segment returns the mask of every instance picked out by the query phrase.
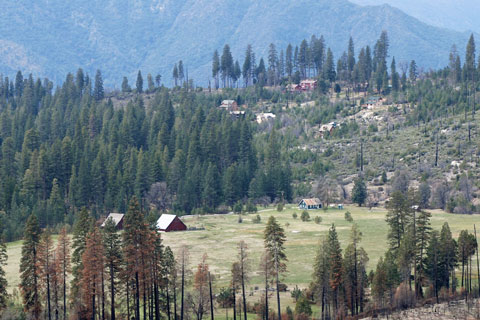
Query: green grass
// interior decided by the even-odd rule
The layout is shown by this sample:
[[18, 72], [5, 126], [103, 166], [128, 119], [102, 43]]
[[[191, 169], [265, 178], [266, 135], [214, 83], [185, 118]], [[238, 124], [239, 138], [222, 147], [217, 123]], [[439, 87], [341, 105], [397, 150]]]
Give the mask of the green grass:
[[[368, 253], [370, 259], [368, 265], [369, 270], [375, 268], [377, 261], [385, 252], [388, 246], [386, 239], [388, 227], [385, 221], [386, 209], [377, 209], [369, 210], [365, 208], [347, 207], [343, 210], [332, 209], [325, 212], [323, 210], [309, 211], [311, 221], [303, 223], [300, 219], [301, 210], [289, 204], [283, 212], [278, 212], [272, 208], [263, 209], [258, 213], [261, 217], [261, 223], [257, 224], [252, 223], [252, 218], [256, 215], [243, 215], [243, 223], [238, 223], [238, 215], [215, 215], [182, 217], [188, 227], [204, 227], [206, 230], [166, 233], [162, 235], [164, 245], [170, 246], [175, 253], [185, 244], [189, 249], [189, 265], [192, 273], [204, 254], [208, 254], [208, 261], [215, 277], [215, 286], [219, 288], [229, 284], [231, 265], [237, 258], [237, 244], [243, 239], [249, 247], [249, 255], [251, 262], [251, 279], [247, 287], [250, 301], [257, 301], [262, 293], [253, 289], [262, 286], [262, 280], [257, 271], [261, 254], [263, 250], [263, 233], [267, 219], [273, 214], [285, 229], [287, 237], [286, 250], [288, 261], [287, 265], [288, 271], [284, 276], [283, 280], [291, 289], [297, 284], [300, 288], [308, 286], [311, 279], [314, 259], [318, 245], [319, 239], [327, 233], [332, 223], [335, 223], [343, 249], [348, 244], [352, 223], [345, 221], [344, 216], [345, 211], [350, 211], [354, 220], [359, 226], [363, 234], [362, 245]], [[473, 233], [473, 225], [480, 222], [480, 215], [455, 215], [437, 211], [432, 211], [432, 227], [439, 230], [444, 222], [449, 222], [454, 237], [458, 237], [460, 230], [467, 229]], [[6, 268], [10, 293], [19, 283], [19, 264], [21, 253], [21, 241], [7, 244], [7, 250], [9, 257], [8, 264]], [[282, 294], [284, 303], [293, 306], [293, 302], [289, 292]], [[316, 224], [313, 220], [315, 216], [322, 216], [322, 224]], [[297, 220], [292, 217], [292, 212], [297, 212]], [[223, 309], [218, 315], [225, 314]], [[275, 305], [273, 297], [271, 305]]]

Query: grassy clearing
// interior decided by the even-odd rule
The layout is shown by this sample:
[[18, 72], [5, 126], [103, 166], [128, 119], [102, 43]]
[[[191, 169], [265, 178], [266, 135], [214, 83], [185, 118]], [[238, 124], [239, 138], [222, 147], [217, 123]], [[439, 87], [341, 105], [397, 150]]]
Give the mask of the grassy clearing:
[[[225, 215], [189, 216], [182, 218], [189, 227], [204, 227], [206, 230], [170, 233], [166, 233], [162, 235], [165, 245], [171, 246], [175, 254], [184, 245], [188, 246], [190, 254], [189, 264], [193, 273], [203, 254], [207, 253], [208, 261], [215, 276], [217, 288], [228, 285], [230, 278], [231, 265], [237, 258], [237, 245], [240, 240], [244, 240], [248, 244], [251, 263], [251, 280], [247, 287], [249, 294], [249, 301], [257, 301], [262, 291], [254, 289], [262, 286], [262, 280], [257, 271], [263, 248], [263, 233], [268, 216], [274, 215], [285, 229], [287, 236], [286, 248], [289, 261], [287, 265], [288, 272], [283, 279], [290, 289], [297, 285], [301, 288], [306, 287], [311, 280], [314, 259], [318, 242], [321, 237], [326, 235], [331, 224], [335, 223], [342, 246], [345, 247], [349, 241], [351, 223], [344, 220], [344, 212], [350, 211], [354, 220], [359, 226], [363, 234], [362, 245], [366, 250], [370, 259], [368, 266], [369, 270], [375, 268], [377, 261], [384, 253], [388, 246], [386, 239], [388, 227], [385, 221], [386, 209], [377, 209], [369, 210], [365, 208], [347, 207], [343, 210], [332, 209], [326, 212], [322, 210], [309, 211], [311, 221], [303, 223], [300, 219], [301, 210], [289, 204], [283, 212], [278, 212], [272, 208], [263, 209], [258, 213], [261, 217], [261, 222], [257, 224], [251, 222], [255, 215], [242, 215], [243, 223], [238, 223], [238, 215]], [[466, 229], [472, 232], [474, 223], [480, 225], [480, 215], [457, 215], [449, 214], [439, 211], [432, 211], [432, 227], [439, 230], [444, 222], [448, 222], [452, 230], [454, 237], [458, 237], [461, 230]], [[6, 270], [8, 278], [10, 292], [19, 285], [19, 267], [21, 252], [21, 241], [7, 244], [7, 250], [9, 258]], [[282, 294], [284, 304], [293, 306], [293, 302], [289, 292]], [[323, 221], [317, 225], [313, 220], [315, 216], [321, 216]], [[218, 311], [220, 316], [226, 313], [223, 309]], [[298, 216], [297, 220], [291, 216], [295, 212]], [[273, 308], [275, 301], [271, 299]]]
[[[375, 268], [377, 261], [384, 253], [388, 246], [386, 239], [388, 227], [385, 221], [386, 209], [375, 209], [369, 210], [365, 208], [347, 207], [343, 210], [330, 209], [326, 212], [322, 210], [309, 211], [311, 221], [305, 222], [300, 220], [301, 210], [293, 206], [289, 206], [282, 212], [278, 212], [272, 208], [260, 211], [261, 223], [257, 224], [252, 223], [253, 215], [243, 216], [243, 223], [238, 223], [238, 215], [206, 216], [195, 216], [183, 217], [189, 227], [204, 227], [205, 230], [175, 233], [167, 233], [163, 235], [164, 244], [170, 246], [174, 251], [178, 251], [181, 246], [186, 245], [190, 252], [190, 265], [194, 268], [199, 262], [204, 253], [208, 253], [208, 260], [216, 276], [218, 284], [227, 284], [230, 278], [230, 268], [232, 263], [237, 257], [237, 245], [240, 240], [244, 240], [248, 244], [251, 260], [252, 278], [249, 286], [261, 286], [261, 277], [255, 272], [258, 266], [263, 247], [263, 231], [268, 217], [274, 215], [286, 231], [287, 237], [286, 248], [289, 261], [287, 265], [288, 271], [284, 278], [284, 282], [291, 287], [296, 284], [302, 287], [307, 286], [311, 279], [314, 259], [318, 242], [327, 232], [332, 223], [335, 223], [342, 246], [345, 247], [349, 241], [351, 223], [344, 220], [344, 214], [347, 210], [351, 212], [354, 222], [358, 224], [363, 234], [362, 245], [366, 250], [370, 258], [369, 269]], [[432, 227], [439, 230], [444, 222], [448, 222], [456, 238], [462, 229], [467, 229], [473, 232], [473, 224], [480, 223], [480, 216], [453, 215], [438, 211], [432, 211]], [[322, 221], [319, 225], [313, 222], [314, 216], [322, 216]], [[298, 216], [297, 220], [291, 216], [295, 212]]]

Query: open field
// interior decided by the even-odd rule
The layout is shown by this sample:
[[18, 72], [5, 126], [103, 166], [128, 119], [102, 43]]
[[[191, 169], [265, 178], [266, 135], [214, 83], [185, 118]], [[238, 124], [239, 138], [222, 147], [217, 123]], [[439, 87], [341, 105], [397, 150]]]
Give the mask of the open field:
[[[335, 223], [342, 246], [345, 247], [349, 241], [351, 223], [344, 220], [344, 212], [350, 211], [354, 220], [359, 226], [363, 234], [361, 245], [366, 249], [370, 259], [368, 269], [374, 269], [379, 258], [383, 255], [387, 248], [386, 238], [388, 227], [385, 221], [386, 210], [380, 208], [369, 210], [365, 208], [347, 207], [343, 210], [331, 209], [327, 211], [319, 210], [309, 210], [311, 221], [303, 223], [300, 219], [301, 210], [292, 205], [288, 205], [283, 212], [277, 212], [274, 208], [260, 209], [261, 222], [257, 224], [251, 222], [255, 215], [242, 215], [243, 223], [238, 223], [238, 216], [233, 214], [223, 215], [187, 216], [182, 218], [189, 227], [205, 228], [204, 230], [170, 233], [162, 234], [164, 245], [169, 245], [176, 254], [184, 244], [188, 247], [190, 254], [189, 263], [192, 273], [205, 252], [208, 256], [208, 262], [216, 278], [216, 288], [226, 286], [230, 280], [231, 265], [237, 258], [237, 245], [240, 240], [244, 240], [249, 248], [249, 255], [251, 262], [251, 280], [246, 289], [251, 292], [250, 301], [254, 301], [259, 298], [260, 292], [254, 288], [263, 286], [260, 275], [256, 272], [263, 249], [263, 232], [267, 220], [272, 214], [285, 229], [287, 237], [286, 248], [288, 260], [287, 264], [288, 272], [283, 279], [290, 289], [297, 284], [300, 288], [306, 287], [311, 280], [314, 259], [318, 242], [327, 232], [332, 223]], [[473, 224], [480, 224], [480, 215], [455, 215], [437, 211], [432, 211], [432, 227], [436, 229], [440, 228], [444, 222], [448, 222], [452, 230], [454, 237], [458, 237], [459, 232], [465, 228], [473, 233]], [[6, 270], [9, 283], [9, 292], [19, 285], [19, 264], [21, 253], [21, 240], [8, 244], [7, 249], [9, 258]], [[293, 301], [288, 293], [283, 294], [285, 304], [292, 305]], [[313, 220], [315, 216], [321, 216], [323, 221], [317, 225]], [[297, 220], [291, 216], [295, 212], [298, 216]], [[272, 298], [272, 306], [276, 304]], [[223, 316], [219, 310], [219, 317]]]
[[[286, 248], [288, 260], [287, 266], [288, 271], [283, 280], [290, 287], [296, 284], [300, 287], [305, 287], [310, 282], [317, 245], [322, 236], [326, 235], [332, 223], [334, 222], [343, 248], [348, 244], [352, 224], [344, 220], [344, 212], [350, 211], [354, 220], [358, 225], [363, 234], [362, 245], [368, 253], [370, 259], [368, 269], [374, 269], [378, 260], [385, 252], [388, 246], [386, 240], [388, 227], [385, 221], [386, 209], [371, 209], [352, 207], [347, 207], [343, 210], [330, 209], [326, 212], [322, 210], [309, 210], [311, 221], [305, 222], [300, 220], [301, 210], [294, 206], [289, 206], [281, 213], [272, 208], [259, 211], [262, 223], [256, 224], [251, 222], [255, 215], [249, 215], [243, 216], [243, 223], [238, 223], [238, 215], [204, 216], [191, 216], [182, 218], [189, 227], [204, 227], [205, 230], [163, 234], [164, 244], [170, 246], [176, 253], [182, 245], [188, 246], [190, 253], [190, 265], [194, 268], [198, 263], [204, 253], [208, 253], [208, 260], [219, 284], [225, 284], [229, 281], [231, 265], [237, 258], [237, 245], [240, 240], [244, 240], [248, 244], [251, 261], [252, 277], [249, 286], [262, 285], [261, 277], [256, 273], [263, 248], [263, 232], [268, 217], [273, 215], [285, 229], [287, 237]], [[444, 222], [449, 222], [454, 237], [458, 237], [461, 230], [467, 229], [473, 232], [473, 224], [480, 224], [480, 215], [455, 215], [437, 211], [432, 211], [432, 227], [439, 230]], [[319, 225], [313, 222], [314, 216], [322, 216], [322, 221]], [[293, 211], [298, 214], [297, 220], [292, 217]]]

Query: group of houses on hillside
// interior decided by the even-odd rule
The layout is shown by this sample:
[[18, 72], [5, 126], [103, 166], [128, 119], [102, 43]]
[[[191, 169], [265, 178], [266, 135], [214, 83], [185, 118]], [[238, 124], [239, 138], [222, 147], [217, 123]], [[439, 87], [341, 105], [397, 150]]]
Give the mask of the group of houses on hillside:
[[318, 85], [318, 81], [313, 79], [304, 79], [306, 80], [302, 80], [299, 84], [289, 84], [286, 86], [286, 90], [290, 92], [302, 92], [311, 91], [316, 89]]
[[[187, 227], [181, 220], [178, 216], [170, 214], [162, 214], [156, 223], [157, 230], [161, 232], [183, 231], [187, 230]], [[124, 226], [124, 214], [118, 213], [110, 213], [100, 227], [105, 227], [107, 221], [110, 219], [113, 221], [117, 230], [123, 230]]]
[[238, 104], [235, 100], [223, 100], [220, 106], [218, 107], [221, 109], [228, 111], [231, 116], [235, 118], [239, 118], [245, 115], [246, 112], [244, 110], [240, 110]]

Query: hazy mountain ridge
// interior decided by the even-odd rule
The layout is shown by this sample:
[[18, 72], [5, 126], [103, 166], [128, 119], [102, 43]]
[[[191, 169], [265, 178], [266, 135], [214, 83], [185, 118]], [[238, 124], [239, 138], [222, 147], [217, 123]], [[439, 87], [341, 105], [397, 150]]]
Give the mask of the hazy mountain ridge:
[[470, 30], [480, 32], [480, 21], [478, 18], [478, 12], [480, 12], [480, 2], [475, 0], [404, 0], [400, 1], [396, 0], [350, 0], [353, 2], [362, 5], [380, 5], [385, 3], [389, 4], [426, 23], [439, 27], [447, 28], [463, 32]]
[[210, 72], [211, 56], [215, 49], [221, 50], [225, 43], [230, 43], [234, 56], [242, 62], [245, 47], [250, 42], [259, 56], [266, 56], [267, 45], [273, 41], [280, 49], [285, 48], [288, 43], [297, 44], [304, 38], [309, 39], [312, 34], [323, 35], [337, 58], [346, 47], [350, 34], [354, 38], [356, 49], [368, 44], [373, 45], [383, 28], [388, 31], [391, 39], [391, 56], [395, 56], [398, 61], [416, 59], [419, 65], [426, 67], [438, 67], [446, 64], [450, 47], [455, 42], [460, 49], [465, 46], [469, 34], [429, 26], [388, 5], [362, 7], [344, 0], [299, 1], [278, 0], [273, 7], [270, 1], [264, 0], [225, 1], [219, 0], [155, 0], [139, 1], [117, 0], [103, 1], [93, 0], [65, 2], [58, 0], [27, 0], [18, 4], [0, 3], [0, 18], [7, 22], [0, 26], [0, 42], [9, 44], [8, 49], [0, 50], [0, 72], [10, 75], [19, 69], [59, 81], [63, 80], [66, 74], [81, 66], [92, 75], [97, 68], [102, 70], [107, 85], [119, 85], [122, 75], [128, 75], [132, 84], [138, 68], [145, 73], [160, 74], [168, 85], [173, 64], [182, 58], [188, 70], [190, 77], [203, 84], [207, 82]]

